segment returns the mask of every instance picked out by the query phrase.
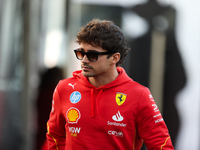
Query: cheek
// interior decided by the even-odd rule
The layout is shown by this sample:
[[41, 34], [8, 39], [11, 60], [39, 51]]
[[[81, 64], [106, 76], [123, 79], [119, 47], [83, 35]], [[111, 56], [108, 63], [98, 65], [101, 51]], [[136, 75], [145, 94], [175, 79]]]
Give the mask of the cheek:
[[91, 63], [91, 65], [93, 68], [95, 72], [101, 72], [109, 69], [111, 65], [111, 63], [110, 59], [106, 59], [108, 58], [104, 59], [100, 59], [96, 61], [98, 62]]
[[108, 70], [110, 66], [110, 62], [106, 60], [107, 61], [101, 61], [103, 62], [99, 63], [99, 67], [98, 65], [99, 70]]

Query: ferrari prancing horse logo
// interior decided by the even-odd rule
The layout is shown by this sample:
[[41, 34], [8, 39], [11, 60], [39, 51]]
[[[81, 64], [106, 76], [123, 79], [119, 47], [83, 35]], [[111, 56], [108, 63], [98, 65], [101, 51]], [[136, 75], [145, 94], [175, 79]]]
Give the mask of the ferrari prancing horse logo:
[[123, 104], [125, 102], [127, 94], [126, 96], [126, 94], [117, 92], [116, 97], [116, 102], [119, 106]]

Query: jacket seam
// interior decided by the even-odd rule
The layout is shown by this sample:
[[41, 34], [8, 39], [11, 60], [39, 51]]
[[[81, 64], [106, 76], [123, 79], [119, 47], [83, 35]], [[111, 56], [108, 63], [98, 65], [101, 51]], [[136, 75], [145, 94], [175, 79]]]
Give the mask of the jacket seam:
[[163, 145], [162, 145], [160, 150], [162, 150], [163, 146], [165, 146], [167, 142], [170, 137], [170, 135], [165, 141]]
[[56, 148], [56, 150], [59, 150], [58, 147], [56, 139], [51, 135], [49, 131], [49, 126], [47, 122], [47, 130], [50, 137], [54, 140]]
[[58, 95], [59, 99], [60, 107], [60, 115], [61, 113], [63, 118], [65, 121], [65, 114], [63, 114], [63, 110], [61, 102], [60, 93], [59, 95], [60, 91], [59, 93], [60, 90], [59, 90], [61, 82], [63, 81], [61, 80], [58, 85], [57, 88]]

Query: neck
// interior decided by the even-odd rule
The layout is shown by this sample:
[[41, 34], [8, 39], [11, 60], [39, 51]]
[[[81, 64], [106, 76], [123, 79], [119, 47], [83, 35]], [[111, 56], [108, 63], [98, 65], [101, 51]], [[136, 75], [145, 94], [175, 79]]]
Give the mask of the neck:
[[93, 77], [88, 77], [88, 79], [92, 85], [93, 85], [98, 88], [107, 84], [115, 80], [118, 76], [118, 73], [116, 68], [115, 70], [114, 70], [111, 72], [104, 74]]

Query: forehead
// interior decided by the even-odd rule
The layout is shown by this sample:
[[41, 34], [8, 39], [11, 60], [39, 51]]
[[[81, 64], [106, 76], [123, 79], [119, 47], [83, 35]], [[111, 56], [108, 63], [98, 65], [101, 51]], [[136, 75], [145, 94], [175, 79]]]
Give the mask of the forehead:
[[85, 43], [81, 43], [80, 46], [80, 48], [87, 52], [89, 50], [102, 51], [107, 51], [98, 46], [94, 46], [90, 44]]

